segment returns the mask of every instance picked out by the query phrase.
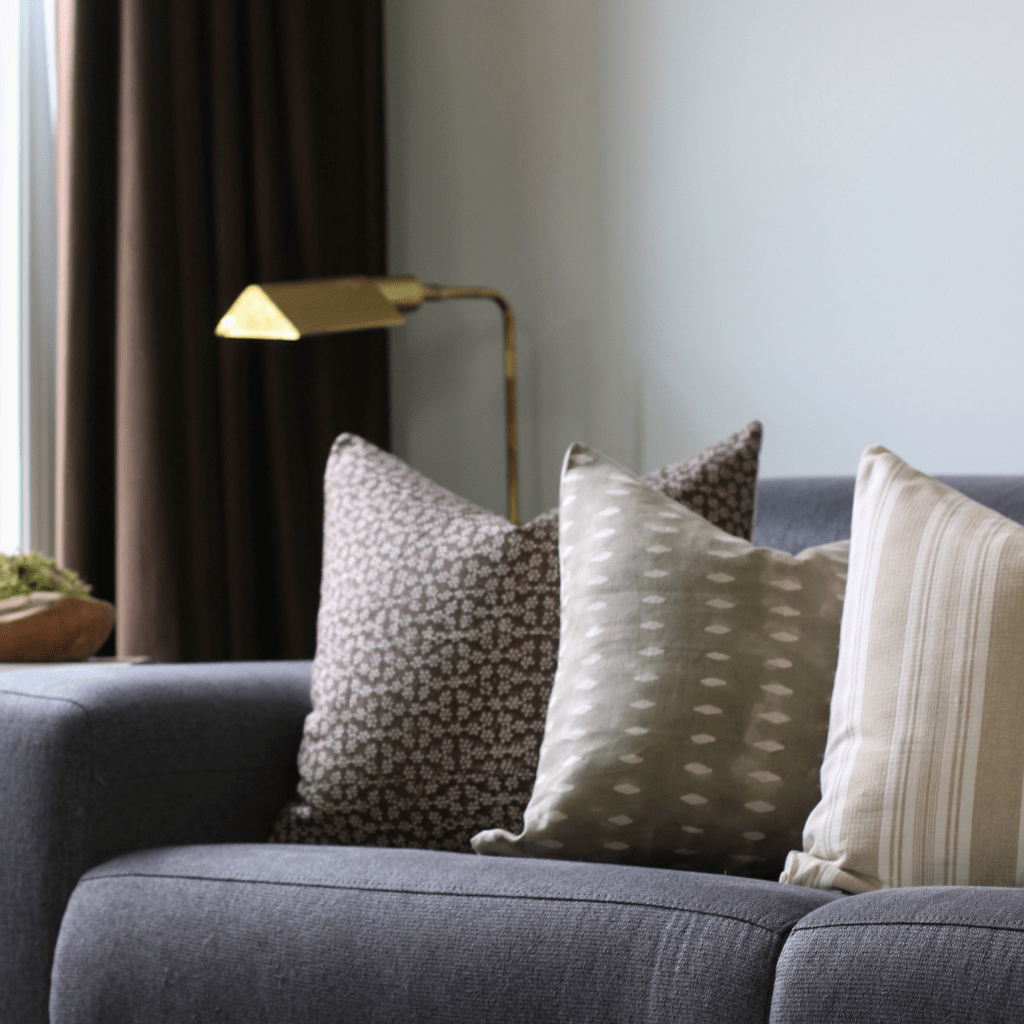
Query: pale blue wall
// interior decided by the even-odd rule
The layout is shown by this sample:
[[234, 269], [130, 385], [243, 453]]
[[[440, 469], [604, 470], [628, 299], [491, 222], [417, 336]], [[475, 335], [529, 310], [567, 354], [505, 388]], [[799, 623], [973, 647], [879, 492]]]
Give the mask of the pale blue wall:
[[[687, 0], [387, 0], [392, 269], [447, 283], [488, 283], [508, 291], [521, 324], [523, 507], [528, 515], [556, 503], [558, 467], [566, 445], [580, 439], [642, 471], [690, 454], [756, 416], [765, 421], [764, 473], [852, 473], [864, 446], [881, 442], [928, 472], [1024, 472], [1024, 6], [1017, 0], [830, 0]], [[488, 507], [503, 509], [500, 361], [496, 312], [448, 305], [422, 311], [394, 336], [395, 449], [424, 472]]]

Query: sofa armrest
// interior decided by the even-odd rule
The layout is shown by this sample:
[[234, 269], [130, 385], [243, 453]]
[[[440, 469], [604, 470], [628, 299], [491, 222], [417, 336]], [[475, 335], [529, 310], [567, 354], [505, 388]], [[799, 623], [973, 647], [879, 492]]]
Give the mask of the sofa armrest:
[[53, 953], [64, 908], [81, 874], [117, 854], [151, 847], [266, 840], [277, 811], [293, 794], [297, 778], [296, 761], [304, 720], [310, 709], [310, 661], [136, 666], [66, 666], [6, 672], [0, 676], [0, 921], [0, 1020], [14, 1024], [45, 1024]]

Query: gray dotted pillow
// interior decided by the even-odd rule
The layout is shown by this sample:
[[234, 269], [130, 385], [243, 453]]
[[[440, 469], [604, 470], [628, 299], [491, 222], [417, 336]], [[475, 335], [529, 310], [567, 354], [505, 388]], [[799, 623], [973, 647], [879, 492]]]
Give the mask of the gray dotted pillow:
[[[307, 718], [299, 754], [299, 792], [277, 817], [271, 839], [282, 842], [363, 844], [468, 850], [472, 834], [492, 825], [516, 828], [530, 797], [557, 658], [559, 635], [558, 513], [553, 510], [521, 528], [454, 495], [362, 439], [344, 434], [334, 443], [326, 471], [323, 575], [312, 689], [313, 711]], [[752, 530], [761, 426], [755, 422], [717, 446], [649, 478], [654, 485], [706, 514], [725, 529], [746, 537]]]
[[594, 451], [575, 444], [566, 456], [561, 488], [561, 642], [535, 784], [522, 829], [491, 828], [472, 838], [478, 853], [553, 857], [664, 866], [776, 878], [819, 795], [819, 772], [825, 746], [848, 558], [848, 540], [810, 549], [798, 555], [758, 548], [721, 530]]

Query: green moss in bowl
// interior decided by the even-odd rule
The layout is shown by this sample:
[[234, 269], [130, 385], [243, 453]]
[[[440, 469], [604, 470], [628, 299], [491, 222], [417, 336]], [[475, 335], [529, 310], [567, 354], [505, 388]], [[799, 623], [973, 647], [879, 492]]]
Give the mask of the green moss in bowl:
[[55, 592], [78, 597], [87, 597], [92, 589], [91, 585], [85, 583], [77, 573], [69, 569], [60, 568], [54, 559], [48, 558], [36, 551], [25, 554], [13, 555], [0, 554], [0, 600], [41, 591]]

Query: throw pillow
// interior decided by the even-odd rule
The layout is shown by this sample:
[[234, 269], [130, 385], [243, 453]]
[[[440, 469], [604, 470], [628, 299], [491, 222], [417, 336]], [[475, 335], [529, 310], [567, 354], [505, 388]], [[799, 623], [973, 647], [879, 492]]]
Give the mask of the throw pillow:
[[[497, 823], [514, 827], [529, 800], [557, 656], [559, 623], [558, 516], [554, 510], [519, 528], [432, 483], [394, 457], [350, 434], [335, 441], [326, 471], [323, 575], [312, 688], [313, 710], [306, 722], [299, 755], [298, 797], [281, 811], [271, 837], [277, 841], [385, 845], [467, 850], [473, 833]], [[761, 428], [755, 422], [719, 445], [652, 478], [656, 485], [700, 510], [727, 529], [747, 537], [752, 528]]]
[[837, 656], [848, 541], [812, 548], [797, 555], [756, 547], [721, 530], [594, 451], [576, 444], [567, 453], [561, 488], [561, 642], [535, 787], [518, 836], [499, 827], [472, 838], [478, 853], [593, 860], [775, 877], [818, 796], [817, 780], [827, 732], [828, 704]]
[[871, 447], [861, 456], [854, 497], [849, 578], [827, 749], [822, 768], [822, 798], [805, 825], [802, 852], [792, 852], [781, 881], [854, 892], [904, 886], [964, 884], [1003, 886], [1024, 885], [1024, 772], [1022, 670], [1024, 660], [1024, 528], [915, 469], [882, 447]]

